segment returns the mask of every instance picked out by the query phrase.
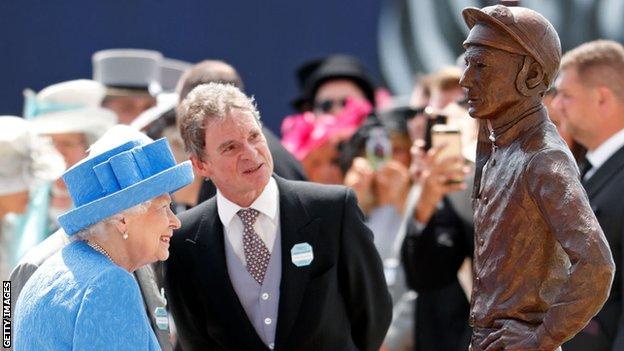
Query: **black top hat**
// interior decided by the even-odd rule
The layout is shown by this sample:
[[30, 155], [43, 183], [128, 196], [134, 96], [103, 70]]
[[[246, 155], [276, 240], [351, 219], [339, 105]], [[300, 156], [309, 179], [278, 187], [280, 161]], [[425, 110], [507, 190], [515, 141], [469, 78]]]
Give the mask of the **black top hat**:
[[371, 104], [375, 105], [375, 87], [370, 76], [367, 73], [362, 63], [357, 59], [353, 57], [345, 55], [332, 55], [325, 58], [311, 61], [304, 64], [297, 69], [297, 75], [299, 86], [301, 92], [300, 96], [293, 100], [292, 104], [294, 108], [300, 111], [306, 110], [305, 104], [311, 104], [315, 94], [320, 85], [329, 80], [342, 78], [352, 80], [360, 87]]

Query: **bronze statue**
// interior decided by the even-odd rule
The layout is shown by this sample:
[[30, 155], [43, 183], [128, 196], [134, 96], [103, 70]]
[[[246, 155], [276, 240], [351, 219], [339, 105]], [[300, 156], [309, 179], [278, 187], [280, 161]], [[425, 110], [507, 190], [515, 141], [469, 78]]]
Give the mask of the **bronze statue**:
[[581, 330], [600, 309], [607, 297], [613, 279], [614, 265], [610, 250], [579, 180], [579, 171], [569, 150], [550, 121], [541, 99], [557, 72], [561, 55], [559, 38], [554, 28], [543, 16], [527, 8], [496, 5], [481, 9], [467, 8], [461, 13], [471, 32], [465, 42], [467, 67], [460, 82], [467, 91], [470, 116], [480, 119], [480, 127], [475, 180], [473, 191], [475, 214], [474, 284], [471, 301], [470, 325], [474, 328], [470, 350], [554, 350]]

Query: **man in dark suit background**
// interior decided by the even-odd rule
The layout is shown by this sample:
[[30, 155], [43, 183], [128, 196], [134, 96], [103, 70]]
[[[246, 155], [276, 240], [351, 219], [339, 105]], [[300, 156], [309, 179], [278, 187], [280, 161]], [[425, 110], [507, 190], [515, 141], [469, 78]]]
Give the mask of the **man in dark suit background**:
[[578, 335], [562, 346], [564, 351], [589, 350], [624, 350], [624, 315], [622, 311], [622, 299], [624, 284], [622, 277], [622, 239], [624, 232], [624, 46], [614, 41], [599, 40], [583, 44], [563, 55], [560, 74], [556, 82], [557, 94], [553, 103], [562, 115], [563, 121], [575, 140], [587, 148], [586, 161], [581, 164], [581, 180], [589, 198], [593, 210], [604, 232], [610, 246], [616, 266], [616, 272], [610, 295], [603, 308]]
[[383, 268], [353, 192], [342, 186], [330, 186], [286, 180], [273, 174], [273, 161], [259, 123], [259, 115], [253, 101], [233, 86], [212, 83], [195, 88], [182, 103], [178, 110], [180, 130], [193, 163], [202, 175], [212, 180], [218, 189], [217, 196], [180, 215], [182, 226], [173, 237], [165, 277], [170, 306], [184, 350], [341, 350], [378, 350], [390, 323], [392, 305], [383, 274]]
[[[213, 82], [226, 84], [230, 84], [244, 91], [244, 84], [238, 72], [230, 65], [222, 61], [214, 60], [204, 60], [190, 68], [181, 78], [178, 84], [179, 101], [183, 101], [190, 92], [198, 85]], [[275, 163], [274, 172], [281, 177], [293, 180], [307, 180], [305, 173], [300, 163], [281, 144], [277, 136], [269, 129], [263, 126], [262, 131], [266, 138], [270, 152]], [[206, 180], [202, 185], [198, 198], [198, 204], [212, 197], [216, 194], [216, 189], [212, 181]]]

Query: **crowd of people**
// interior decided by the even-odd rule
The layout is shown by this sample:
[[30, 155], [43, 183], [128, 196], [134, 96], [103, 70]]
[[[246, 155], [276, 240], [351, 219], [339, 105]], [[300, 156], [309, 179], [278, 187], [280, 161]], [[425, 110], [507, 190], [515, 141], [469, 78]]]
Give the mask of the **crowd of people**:
[[[495, 9], [464, 17], [472, 32], [464, 44], [469, 53], [456, 64], [416, 78], [410, 100], [391, 96], [355, 57], [337, 54], [303, 63], [294, 75], [300, 90], [292, 103], [294, 115], [284, 116], [279, 136], [261, 123], [262, 107], [246, 91], [242, 78], [231, 64], [212, 59], [193, 64], [166, 58], [154, 50], [110, 49], [93, 54], [93, 78], [59, 82], [37, 92], [25, 89], [23, 116], [0, 116], [0, 276], [11, 283], [11, 336], [5, 348], [14, 350], [481, 350], [474, 342], [483, 325], [473, 313], [489, 303], [474, 291], [487, 279], [528, 292], [508, 281], [533, 282], [499, 272], [514, 272], [516, 268], [484, 265], [487, 260], [501, 262], [486, 250], [502, 223], [517, 246], [540, 242], [540, 252], [567, 262], [569, 273], [551, 274], [539, 308], [546, 309], [557, 283], [569, 289], [563, 278], [591, 291], [589, 277], [579, 276], [583, 268], [579, 244], [591, 251], [602, 232], [615, 262], [615, 276], [605, 304], [573, 338], [556, 335], [555, 325], [538, 329], [553, 339], [561, 337], [564, 351], [624, 349], [622, 235], [624, 235], [624, 47], [619, 42], [599, 40], [586, 43], [564, 54], [560, 64], [546, 46], [535, 52], [531, 46], [548, 45], [497, 33], [484, 24], [507, 10]], [[539, 101], [534, 112], [551, 118], [544, 123], [567, 146], [579, 168], [552, 159], [551, 170], [572, 183], [561, 198], [489, 203], [483, 192], [501, 197], [483, 170], [492, 173], [497, 161], [502, 169], [498, 180], [517, 174], [513, 157], [497, 159], [499, 144], [509, 130], [530, 120], [517, 115], [479, 123], [478, 99], [511, 106], [514, 102], [494, 91], [511, 80], [520, 95]], [[593, 217], [584, 211], [584, 197], [574, 192], [580, 168], [580, 193], [585, 194], [600, 227], [588, 226], [585, 240], [566, 240], [564, 223], [570, 216]], [[488, 66], [509, 64], [491, 58], [502, 53], [524, 54], [517, 64], [528, 85], [520, 86], [516, 78], [498, 77], [485, 71]], [[507, 182], [508, 198], [532, 191], [536, 181], [549, 182], [550, 173], [542, 179]], [[546, 219], [550, 229], [543, 229], [539, 221], [506, 219], [536, 208]], [[580, 196], [580, 205], [553, 217], [552, 203]], [[503, 304], [519, 301], [509, 290], [494, 294]], [[553, 231], [559, 244], [526, 233]], [[533, 160], [534, 141], [515, 152]], [[571, 293], [560, 305], [575, 305], [583, 297]], [[506, 349], [495, 341], [483, 350]], [[495, 53], [479, 56], [483, 47], [495, 48]], [[476, 217], [472, 210], [486, 211], [493, 216]]]

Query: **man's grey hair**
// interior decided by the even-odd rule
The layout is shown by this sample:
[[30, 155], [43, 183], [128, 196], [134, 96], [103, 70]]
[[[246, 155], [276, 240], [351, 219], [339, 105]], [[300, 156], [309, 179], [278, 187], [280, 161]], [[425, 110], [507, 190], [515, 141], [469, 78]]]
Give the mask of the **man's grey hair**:
[[121, 212], [106, 218], [94, 224], [83, 229], [71, 236], [71, 241], [88, 240], [92, 237], [98, 235], [109, 235], [114, 222], [120, 220], [128, 215], [136, 215], [146, 213], [151, 203], [151, 199], [138, 205], [132, 207]]
[[208, 122], [215, 119], [223, 119], [231, 115], [234, 110], [251, 114], [260, 125], [260, 115], [257, 109], [254, 98], [246, 95], [234, 86], [228, 84], [212, 83], [199, 85], [192, 90], [179, 106], [177, 111], [180, 133], [184, 141], [185, 149], [189, 154], [203, 160], [205, 144], [205, 133]]

